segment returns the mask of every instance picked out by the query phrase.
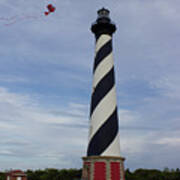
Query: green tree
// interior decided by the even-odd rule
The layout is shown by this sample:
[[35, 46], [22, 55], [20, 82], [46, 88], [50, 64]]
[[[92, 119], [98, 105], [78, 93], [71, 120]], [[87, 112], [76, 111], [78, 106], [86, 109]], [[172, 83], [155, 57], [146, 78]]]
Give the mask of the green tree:
[[0, 173], [0, 180], [6, 180], [6, 176], [5, 173], [1, 172]]

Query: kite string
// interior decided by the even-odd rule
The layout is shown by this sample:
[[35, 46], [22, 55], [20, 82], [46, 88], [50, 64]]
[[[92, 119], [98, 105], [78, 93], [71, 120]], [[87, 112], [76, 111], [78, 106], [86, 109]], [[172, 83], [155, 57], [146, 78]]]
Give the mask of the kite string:
[[[7, 18], [3, 20], [7, 20], [8, 22], [3, 25], [8, 26], [16, 23], [20, 21], [22, 21], [28, 19], [36, 20], [42, 17], [42, 15], [37, 16], [33, 15], [24, 15], [19, 17], [17, 16], [14, 18]], [[0, 19], [1, 21], [1, 17]]]
[[17, 15], [10, 17], [0, 17], [0, 20], [3, 21], [10, 21], [17, 18]]
[[[20, 21], [22, 21], [28, 19], [36, 20], [40, 18], [42, 18], [43, 15], [28, 15], [23, 13], [22, 15], [15, 15], [11, 17], [0, 17], [0, 21], [4, 21], [4, 25], [7, 26], [14, 24]], [[56, 8], [51, 4], [48, 4], [47, 7], [48, 11], [44, 12], [44, 13], [46, 16], [55, 11]]]

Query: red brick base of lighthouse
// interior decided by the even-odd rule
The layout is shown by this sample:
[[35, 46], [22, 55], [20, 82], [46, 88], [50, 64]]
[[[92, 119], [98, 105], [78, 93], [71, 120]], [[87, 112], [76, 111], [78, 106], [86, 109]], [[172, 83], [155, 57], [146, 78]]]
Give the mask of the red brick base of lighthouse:
[[88, 157], [83, 157], [84, 164], [83, 165], [82, 180], [125, 180], [124, 167], [124, 163], [125, 158], [120, 157], [102, 156], [90, 156]]

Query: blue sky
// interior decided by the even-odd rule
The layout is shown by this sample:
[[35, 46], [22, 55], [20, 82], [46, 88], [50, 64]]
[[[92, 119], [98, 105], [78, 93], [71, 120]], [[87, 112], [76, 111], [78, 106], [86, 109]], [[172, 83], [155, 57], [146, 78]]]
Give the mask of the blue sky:
[[[97, 17], [96, 11], [104, 6], [111, 11], [111, 17], [117, 26], [117, 31], [114, 36], [113, 42], [116, 77], [116, 84], [120, 126], [120, 133], [121, 155], [126, 157], [125, 167], [130, 169], [143, 168], [154, 168], [163, 169], [164, 167], [175, 168], [179, 167], [180, 155], [180, 122], [180, 63], [179, 59], [180, 55], [179, 47], [180, 37], [180, 0], [151, 0], [147, 1], [135, 0], [113, 0], [89, 1], [79, 0], [75, 1], [69, 0], [62, 1], [54, 0], [27, 1], [23, 0], [0, 0], [0, 115], [0, 170], [15, 168], [27, 169], [48, 168], [82, 168], [81, 157], [86, 155], [88, 131], [88, 121], [92, 79], [92, 69], [94, 57], [95, 40], [93, 35], [90, 31], [90, 27]], [[56, 12], [46, 17], [42, 15], [48, 3], [56, 5]], [[2, 17], [10, 18], [16, 15], [16, 21], [4, 21]], [[7, 26], [8, 23], [13, 23]]]

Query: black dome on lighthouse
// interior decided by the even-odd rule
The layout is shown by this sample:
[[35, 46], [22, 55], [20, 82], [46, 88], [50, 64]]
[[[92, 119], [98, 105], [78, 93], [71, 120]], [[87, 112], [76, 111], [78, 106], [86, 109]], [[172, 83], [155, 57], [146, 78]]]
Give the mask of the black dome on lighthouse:
[[114, 23], [111, 20], [109, 16], [110, 12], [108, 9], [103, 8], [97, 11], [98, 16], [96, 21], [92, 24], [91, 29], [91, 30], [96, 36], [96, 38], [100, 36], [102, 34], [107, 34], [111, 35], [116, 31], [116, 27]]

